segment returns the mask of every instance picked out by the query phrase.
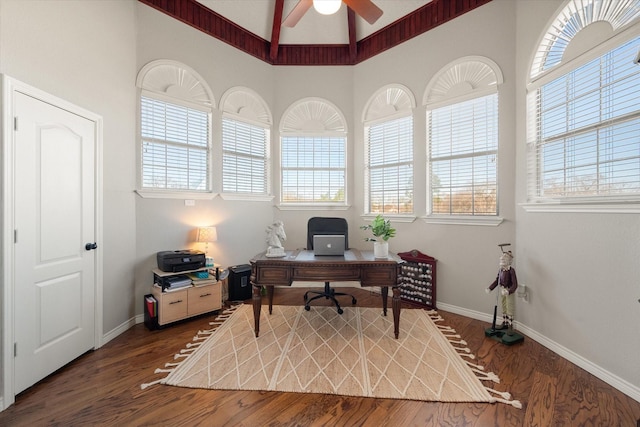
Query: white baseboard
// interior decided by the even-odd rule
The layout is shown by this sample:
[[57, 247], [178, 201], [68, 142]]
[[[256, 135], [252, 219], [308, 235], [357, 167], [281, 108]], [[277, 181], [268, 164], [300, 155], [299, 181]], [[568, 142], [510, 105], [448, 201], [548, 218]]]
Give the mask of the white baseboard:
[[[569, 349], [557, 343], [525, 325], [515, 321], [514, 326], [518, 331], [552, 351], [567, 360], [583, 369], [640, 403], [640, 388], [617, 376], [595, 364]], [[485, 321], [491, 323], [493, 319], [492, 315], [438, 302], [437, 305], [438, 309], [478, 320]]]
[[144, 320], [144, 315], [140, 314], [124, 322], [120, 325], [108, 332], [104, 335], [102, 341], [102, 345], [103, 345], [115, 338], [129, 329], [138, 323], [142, 323]]

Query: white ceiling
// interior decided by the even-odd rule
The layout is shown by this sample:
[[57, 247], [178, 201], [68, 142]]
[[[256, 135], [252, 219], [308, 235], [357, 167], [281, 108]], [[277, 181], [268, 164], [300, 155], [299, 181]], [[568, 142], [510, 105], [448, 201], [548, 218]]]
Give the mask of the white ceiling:
[[[343, 3], [336, 14], [329, 16], [325, 16], [318, 13], [312, 8], [306, 13], [294, 28], [282, 26], [279, 40], [279, 44], [349, 44], [347, 20], [347, 6]], [[208, 8], [267, 41], [271, 41], [275, 0], [196, 0]], [[433, 0], [372, 0], [383, 11], [383, 15], [372, 26], [357, 15], [356, 19], [356, 40], [360, 40], [381, 29], [417, 9], [431, 2]], [[284, 0], [283, 20], [295, 6], [299, 0]]]

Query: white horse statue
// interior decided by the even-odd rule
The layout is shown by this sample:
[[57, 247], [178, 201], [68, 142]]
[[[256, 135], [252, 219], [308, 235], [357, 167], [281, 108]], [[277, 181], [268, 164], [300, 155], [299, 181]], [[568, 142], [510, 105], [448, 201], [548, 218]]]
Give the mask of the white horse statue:
[[286, 240], [286, 235], [284, 230], [284, 226], [282, 221], [278, 220], [271, 225], [267, 227], [266, 232], [267, 232], [267, 236], [266, 240], [268, 247], [266, 254], [267, 257], [282, 257], [286, 256], [282, 242]]

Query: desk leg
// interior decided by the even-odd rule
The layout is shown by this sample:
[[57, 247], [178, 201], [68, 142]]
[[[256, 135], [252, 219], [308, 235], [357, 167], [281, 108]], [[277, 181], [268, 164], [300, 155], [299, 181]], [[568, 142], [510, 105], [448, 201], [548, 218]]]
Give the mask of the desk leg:
[[392, 308], [394, 320], [394, 333], [396, 340], [399, 336], [399, 325], [401, 306], [400, 292], [400, 288], [395, 285], [392, 289], [393, 294], [392, 301]]
[[272, 314], [273, 301], [274, 291], [274, 286], [268, 285], [266, 286], [267, 292], [268, 301], [269, 309], [269, 314]]
[[261, 299], [262, 301], [261, 292], [261, 286], [253, 285], [253, 296], [252, 298], [254, 315], [255, 337], [259, 337], [259, 329], [261, 310]]
[[386, 316], [387, 316], [387, 306], [388, 290], [388, 286], [382, 286], [381, 289], [382, 300], [383, 310], [383, 315]]

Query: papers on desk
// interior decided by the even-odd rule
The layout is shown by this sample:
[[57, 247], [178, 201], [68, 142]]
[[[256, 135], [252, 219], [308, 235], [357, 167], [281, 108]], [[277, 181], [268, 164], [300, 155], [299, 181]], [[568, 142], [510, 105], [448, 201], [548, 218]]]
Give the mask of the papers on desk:
[[184, 289], [192, 286], [199, 287], [217, 283], [215, 276], [209, 275], [205, 278], [198, 277], [198, 275], [192, 274], [183, 274], [161, 278], [156, 278], [156, 282], [154, 286], [161, 288], [163, 292], [172, 292]]
[[209, 275], [205, 278], [199, 277], [199, 275], [193, 274], [188, 274], [187, 276], [191, 279], [191, 283], [195, 286], [197, 287], [204, 286], [216, 283], [217, 281], [214, 276]]

